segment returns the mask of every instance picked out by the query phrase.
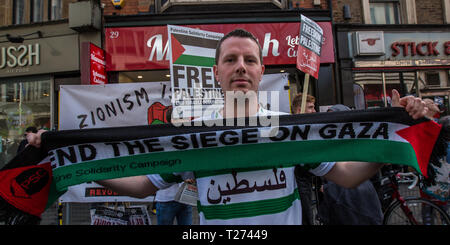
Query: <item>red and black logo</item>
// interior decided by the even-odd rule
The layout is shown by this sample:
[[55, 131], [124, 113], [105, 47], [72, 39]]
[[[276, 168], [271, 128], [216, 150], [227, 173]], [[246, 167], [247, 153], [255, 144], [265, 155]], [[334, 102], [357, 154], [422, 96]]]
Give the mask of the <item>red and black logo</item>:
[[10, 190], [13, 196], [21, 198], [31, 198], [31, 194], [32, 195], [41, 191], [49, 182], [50, 178], [50, 174], [46, 169], [39, 167], [28, 169], [19, 174], [16, 178], [11, 180]]

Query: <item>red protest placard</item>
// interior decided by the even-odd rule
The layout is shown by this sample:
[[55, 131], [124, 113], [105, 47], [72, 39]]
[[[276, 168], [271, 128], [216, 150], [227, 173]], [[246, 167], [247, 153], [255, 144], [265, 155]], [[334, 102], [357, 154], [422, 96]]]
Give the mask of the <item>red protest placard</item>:
[[322, 43], [323, 31], [321, 27], [316, 23], [305, 16], [301, 15], [301, 21], [297, 57], [296, 68], [318, 79], [318, 75], [320, 66], [320, 59]]

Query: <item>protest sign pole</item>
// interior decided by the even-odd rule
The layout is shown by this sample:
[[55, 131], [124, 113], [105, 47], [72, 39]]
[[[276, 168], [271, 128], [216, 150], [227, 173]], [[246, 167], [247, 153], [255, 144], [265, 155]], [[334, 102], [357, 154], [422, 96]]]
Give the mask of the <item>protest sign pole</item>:
[[306, 104], [307, 92], [308, 92], [309, 80], [310, 75], [307, 72], [305, 75], [303, 87], [302, 99], [301, 108], [301, 112], [299, 113], [305, 113]]
[[300, 113], [305, 113], [307, 93], [308, 93], [309, 80], [310, 74], [318, 80], [318, 74], [320, 67], [320, 57], [322, 44], [323, 30], [317, 23], [301, 14], [301, 22], [299, 36], [299, 41], [298, 45], [296, 67], [301, 71], [305, 73], [305, 75], [303, 87], [302, 100], [300, 109]]

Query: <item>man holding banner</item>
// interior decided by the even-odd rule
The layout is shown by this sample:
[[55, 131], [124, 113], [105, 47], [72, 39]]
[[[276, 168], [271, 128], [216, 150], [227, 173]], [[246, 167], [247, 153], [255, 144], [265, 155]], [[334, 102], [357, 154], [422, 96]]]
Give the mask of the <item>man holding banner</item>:
[[[100, 184], [121, 194], [140, 198], [152, 195], [159, 189], [165, 188], [176, 182], [191, 178], [196, 178], [199, 196], [198, 208], [201, 224], [243, 225], [250, 224], [288, 224], [297, 225], [301, 224], [301, 207], [294, 175], [294, 167], [285, 166], [281, 167], [257, 167], [241, 169], [194, 172], [185, 172], [170, 174], [155, 174], [96, 181]], [[219, 83], [225, 95], [224, 107], [220, 110], [203, 116], [202, 120], [221, 119], [241, 116], [236, 112], [245, 111], [244, 116], [256, 116], [260, 117], [281, 115], [282, 113], [265, 110], [259, 105], [257, 96], [258, 86], [264, 73], [265, 68], [262, 61], [261, 48], [255, 37], [250, 33], [241, 29], [237, 29], [224, 36], [219, 42], [216, 52], [216, 64], [213, 69], [215, 78]], [[322, 176], [338, 184], [348, 188], [357, 186], [377, 172], [383, 164], [364, 162], [325, 162], [315, 166], [310, 170], [313, 174]], [[396, 90], [393, 90], [392, 105], [404, 108], [415, 119], [423, 117], [427, 110], [422, 100], [411, 96], [401, 98]], [[227, 100], [229, 93], [244, 94], [246, 98], [245, 102], [241, 104]], [[42, 131], [27, 137], [31, 145], [39, 146]], [[241, 140], [251, 142], [254, 137], [250, 130], [242, 130]], [[220, 160], [224, 156], [219, 155], [209, 159], [211, 165]], [[229, 132], [227, 142], [231, 142], [232, 138], [236, 138], [236, 134]], [[211, 136], [204, 136], [203, 141], [207, 144]], [[236, 159], [245, 157], [245, 151], [240, 155], [235, 155]], [[228, 154], [224, 150], [221, 154]], [[198, 155], [199, 161], [202, 156]]]

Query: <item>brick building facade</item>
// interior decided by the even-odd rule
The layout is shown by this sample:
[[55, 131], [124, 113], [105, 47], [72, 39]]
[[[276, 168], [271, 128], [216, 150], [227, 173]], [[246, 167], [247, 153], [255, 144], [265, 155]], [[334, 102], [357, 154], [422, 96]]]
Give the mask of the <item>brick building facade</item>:
[[[450, 0], [398, 0], [396, 1], [383, 1], [386, 3], [390, 3], [397, 5], [399, 14], [401, 19], [400, 24], [446, 24], [450, 23]], [[381, 1], [363, 0], [332, 0], [333, 19], [335, 23], [348, 23], [370, 24], [370, 10], [371, 3], [378, 3]], [[344, 8], [345, 4], [348, 8], [350, 15], [346, 19], [344, 15]], [[369, 16], [365, 17], [365, 14]]]
[[443, 24], [445, 23], [444, 18], [444, 1], [440, 0], [416, 0], [416, 5], [417, 13], [416, 11], [417, 19], [417, 24]]

